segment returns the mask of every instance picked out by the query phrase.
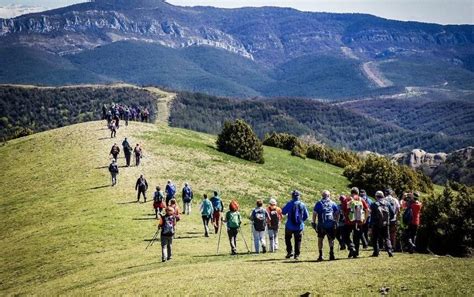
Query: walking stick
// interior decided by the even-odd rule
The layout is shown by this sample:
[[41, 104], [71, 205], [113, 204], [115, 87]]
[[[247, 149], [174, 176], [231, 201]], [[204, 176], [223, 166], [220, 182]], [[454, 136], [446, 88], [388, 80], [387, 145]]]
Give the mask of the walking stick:
[[146, 249], [150, 246], [152, 246], [158, 235], [159, 231], [159, 230], [158, 228], [153, 237], [148, 244], [146, 248]]
[[250, 253], [250, 250], [245, 239], [245, 237], [242, 232], [242, 230], [239, 226], [239, 233], [240, 233], [245, 245], [247, 249], [248, 253]]
[[219, 254], [220, 241], [221, 237], [222, 229], [222, 223], [218, 221], [219, 232], [218, 241], [217, 250], [217, 254]]

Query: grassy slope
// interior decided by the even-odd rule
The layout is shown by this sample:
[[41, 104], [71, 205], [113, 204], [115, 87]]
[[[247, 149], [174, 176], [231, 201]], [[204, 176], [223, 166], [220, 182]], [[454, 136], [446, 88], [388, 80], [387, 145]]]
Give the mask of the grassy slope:
[[[134, 142], [142, 142], [145, 152], [142, 167], [121, 168], [118, 187], [109, 187], [109, 176], [105, 167], [108, 163], [107, 153], [112, 143], [102, 122], [90, 122], [41, 133], [12, 141], [0, 148], [0, 186], [3, 190], [0, 206], [3, 221], [0, 225], [0, 289], [3, 294], [23, 293], [28, 294], [165, 294], [163, 286], [174, 289], [167, 294], [181, 294], [208, 295], [212, 293], [245, 295], [252, 294], [300, 294], [308, 291], [323, 294], [377, 294], [380, 287], [389, 286], [394, 294], [473, 294], [472, 278], [473, 260], [419, 255], [397, 255], [392, 260], [384, 257], [375, 260], [368, 258], [370, 251], [362, 252], [362, 258], [352, 261], [345, 260], [346, 253], [335, 254], [342, 260], [334, 262], [314, 263], [316, 240], [315, 233], [308, 229], [304, 237], [302, 259], [299, 263], [284, 260], [284, 252], [256, 256], [243, 254], [236, 257], [228, 257], [228, 245], [223, 233], [220, 256], [215, 256], [217, 237], [203, 238], [199, 215], [195, 212], [184, 218], [179, 225], [174, 247], [175, 257], [172, 262], [161, 264], [160, 251], [157, 245], [145, 251], [145, 247], [153, 233], [155, 224], [151, 204], [135, 203], [134, 184], [137, 176], [143, 172], [152, 186], [163, 185], [168, 178], [175, 180], [180, 187], [185, 180], [193, 184], [197, 197], [216, 188], [222, 190], [225, 202], [234, 197], [240, 198], [247, 214], [254, 199], [276, 195], [282, 203], [290, 190], [296, 187], [302, 190], [306, 202], [312, 205], [318, 192], [325, 187], [338, 192], [346, 190], [347, 180], [341, 176], [341, 169], [311, 160], [304, 161], [278, 149], [265, 148], [266, 165], [251, 164], [217, 152], [213, 147], [214, 138], [208, 135], [149, 124], [132, 123], [128, 128], [120, 128], [118, 141], [127, 136]], [[328, 285], [328, 279], [339, 279], [344, 273], [361, 275], [357, 287], [348, 281]], [[249, 242], [249, 227], [246, 219], [244, 232]], [[239, 252], [245, 251], [239, 236]], [[174, 281], [165, 280], [166, 275]], [[282, 237], [279, 244], [284, 247]]]

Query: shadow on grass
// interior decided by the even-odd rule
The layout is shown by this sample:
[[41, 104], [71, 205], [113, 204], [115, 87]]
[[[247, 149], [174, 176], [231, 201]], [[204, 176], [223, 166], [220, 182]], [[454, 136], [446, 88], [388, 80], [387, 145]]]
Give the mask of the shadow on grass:
[[102, 138], [98, 138], [98, 140], [104, 140], [111, 139], [113, 138], [107, 137], [100, 137]]
[[245, 261], [247, 262], [251, 262], [255, 263], [264, 262], [279, 262], [288, 261], [287, 259], [283, 258], [275, 258], [273, 259], [260, 259], [262, 260], [255, 259]]
[[122, 202], [117, 202], [117, 204], [129, 204], [138, 203], [135, 199], [134, 201]]
[[156, 218], [154, 217], [149, 217], [145, 218], [132, 218], [132, 220], [153, 220]]
[[225, 257], [240, 256], [250, 255], [250, 253], [244, 252], [238, 253], [235, 255], [231, 255], [230, 252], [228, 253], [211, 254], [207, 255], [197, 255], [192, 257], [195, 258], [207, 258], [222, 257], [227, 256]]
[[322, 261], [312, 260], [299, 260], [283, 259], [285, 260], [281, 262], [283, 263], [288, 264], [307, 263], [319, 263], [334, 262], [344, 260], [352, 260], [361, 259], [360, 257], [355, 259], [345, 258], [338, 258], [334, 260], [326, 260]]
[[87, 189], [88, 190], [94, 190], [108, 187], [112, 187], [111, 186], [110, 184], [106, 185], [105, 185], [94, 187]]
[[173, 239], [176, 239], [174, 240], [185, 239], [200, 238], [204, 238], [204, 236], [202, 235], [199, 236], [197, 235], [193, 236], [179, 236]]

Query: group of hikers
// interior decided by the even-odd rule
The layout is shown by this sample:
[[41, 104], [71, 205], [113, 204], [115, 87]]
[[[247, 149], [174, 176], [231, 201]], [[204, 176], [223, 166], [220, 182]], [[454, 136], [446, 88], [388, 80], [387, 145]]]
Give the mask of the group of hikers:
[[128, 126], [128, 121], [137, 121], [148, 122], [150, 117], [150, 113], [147, 107], [143, 108], [138, 106], [127, 107], [129, 106], [121, 104], [115, 104], [113, 102], [109, 108], [105, 103], [102, 107], [102, 119], [107, 120], [107, 125], [111, 133], [111, 138], [116, 137], [116, 133], [120, 126], [120, 121], [123, 120], [125, 121], [125, 126]]
[[[131, 160], [132, 152], [135, 157], [135, 166], [139, 166], [143, 155], [143, 151], [141, 146], [137, 143], [133, 149], [127, 138], [125, 138], [122, 143], [122, 146], [126, 162], [125, 166], [130, 168], [131, 164]], [[109, 165], [108, 169], [111, 175], [112, 185], [114, 187], [117, 183], [117, 177], [119, 173], [118, 158], [121, 151], [120, 147], [115, 142], [111, 148], [109, 155], [113, 157]]]

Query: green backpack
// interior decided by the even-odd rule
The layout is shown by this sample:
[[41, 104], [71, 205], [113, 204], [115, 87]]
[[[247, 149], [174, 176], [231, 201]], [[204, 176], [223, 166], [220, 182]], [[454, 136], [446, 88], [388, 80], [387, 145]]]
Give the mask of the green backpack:
[[240, 227], [240, 213], [238, 212], [231, 212], [229, 211], [227, 215], [227, 227], [229, 228], [236, 229]]
[[361, 200], [357, 200], [353, 199], [349, 202], [349, 221], [352, 222], [360, 222], [364, 221], [365, 217], [365, 213], [363, 208], [363, 204]]

